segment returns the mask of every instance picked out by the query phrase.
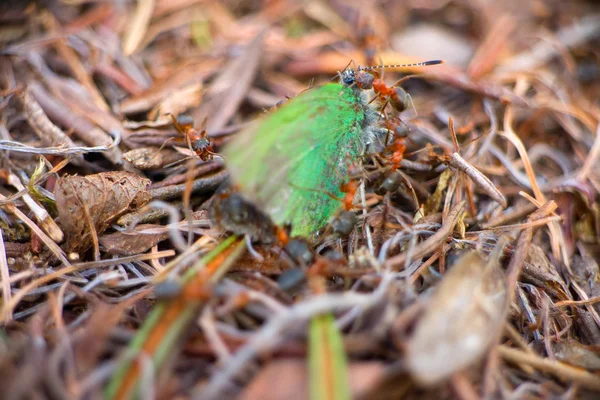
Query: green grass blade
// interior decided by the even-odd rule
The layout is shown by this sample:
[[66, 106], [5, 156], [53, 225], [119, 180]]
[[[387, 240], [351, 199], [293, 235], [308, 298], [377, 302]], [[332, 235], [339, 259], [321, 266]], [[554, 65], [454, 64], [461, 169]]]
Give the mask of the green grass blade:
[[[133, 360], [141, 353], [149, 342], [160, 340], [153, 346], [153, 350], [150, 355], [153, 360], [155, 371], [159, 371], [175, 347], [178, 340], [185, 331], [189, 324], [198, 313], [203, 303], [199, 301], [189, 301], [182, 309], [180, 302], [164, 301], [157, 304], [150, 313], [131, 342], [127, 350], [128, 357], [124, 357], [105, 389], [105, 399], [128, 399], [137, 397], [138, 389], [139, 371], [131, 372], [136, 366]], [[185, 284], [191, 282], [206, 265], [213, 261], [235, 243], [236, 237], [232, 236], [220, 243], [217, 247], [207, 254], [185, 273], [181, 281]], [[245, 248], [245, 241], [241, 240], [217, 269], [210, 277], [221, 276], [225, 270], [229, 268]], [[169, 321], [165, 329], [165, 318]], [[134, 384], [130, 381], [134, 379]]]
[[310, 396], [311, 400], [346, 400], [351, 398], [349, 386], [347, 361], [343, 343], [343, 339], [332, 314], [325, 314], [313, 318], [310, 323], [309, 334], [309, 364]]

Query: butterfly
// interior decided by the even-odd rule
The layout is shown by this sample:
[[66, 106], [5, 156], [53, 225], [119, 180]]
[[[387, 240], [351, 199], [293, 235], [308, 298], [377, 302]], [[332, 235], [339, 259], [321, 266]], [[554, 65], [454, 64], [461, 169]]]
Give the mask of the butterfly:
[[[339, 83], [332, 82], [308, 89], [265, 115], [237, 134], [222, 150], [233, 184], [245, 198], [258, 206], [278, 225], [291, 225], [291, 236], [314, 238], [342, 206], [343, 190], [350, 166], [354, 160], [361, 159], [368, 147], [377, 141], [382, 130], [380, 122], [380, 107], [370, 99], [369, 92], [360, 86], [365, 72], [375, 67], [357, 69], [347, 68], [339, 74]], [[422, 63], [384, 67], [394, 67], [432, 65], [442, 63], [436, 60]]]

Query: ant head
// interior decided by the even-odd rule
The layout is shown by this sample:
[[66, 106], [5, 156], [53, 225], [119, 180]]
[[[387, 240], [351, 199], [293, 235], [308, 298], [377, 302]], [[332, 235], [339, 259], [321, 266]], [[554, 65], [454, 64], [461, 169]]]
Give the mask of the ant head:
[[368, 90], [373, 88], [373, 83], [375, 79], [375, 78], [374, 74], [365, 71], [359, 70], [356, 77], [356, 81], [357, 87], [364, 90]]

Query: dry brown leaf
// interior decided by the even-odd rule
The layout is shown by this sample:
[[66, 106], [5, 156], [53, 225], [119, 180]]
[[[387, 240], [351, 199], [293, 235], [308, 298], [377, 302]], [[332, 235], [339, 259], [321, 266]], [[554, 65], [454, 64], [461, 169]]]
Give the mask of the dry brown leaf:
[[[69, 176], [60, 178], [57, 182], [55, 190], [56, 202], [59, 213], [61, 225], [65, 233], [67, 250], [81, 252], [86, 250], [92, 245], [93, 235], [92, 228], [97, 236], [105, 231], [115, 219], [126, 213], [137, 209], [149, 201], [151, 197], [146, 188], [150, 184], [150, 180], [128, 172], [120, 171], [115, 171], [86, 176]], [[89, 226], [91, 221], [93, 227]]]
[[476, 251], [471, 251], [460, 258], [449, 272], [445, 275], [428, 304], [423, 318], [418, 322], [414, 334], [407, 346], [406, 363], [411, 374], [420, 384], [428, 386], [438, 384], [458, 372], [479, 361], [492, 343], [503, 323], [503, 312], [506, 300], [505, 279], [495, 260], [488, 262]]

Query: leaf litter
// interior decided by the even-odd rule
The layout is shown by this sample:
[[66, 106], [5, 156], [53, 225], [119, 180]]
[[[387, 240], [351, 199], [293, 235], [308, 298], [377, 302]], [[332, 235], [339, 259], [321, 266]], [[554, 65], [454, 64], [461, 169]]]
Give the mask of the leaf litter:
[[[351, 398], [596, 398], [600, 389], [600, 266], [600, 130], [598, 41], [600, 9], [594, 2], [481, 3], [469, 2], [304, 2], [219, 2], [151, 0], [120, 4], [65, 2], [0, 5], [0, 182], [1, 398], [111, 398]], [[355, 179], [358, 189], [339, 202], [352, 221], [342, 234], [327, 226], [313, 241], [290, 238], [254, 205], [245, 203], [235, 191], [223, 188], [229, 175], [219, 150], [254, 120], [276, 110], [302, 91], [332, 79], [352, 61], [357, 65], [410, 63], [449, 55], [442, 66], [379, 71], [379, 78], [390, 84], [401, 79], [418, 115], [404, 122], [389, 108], [377, 122], [393, 131], [395, 145], [367, 154]], [[203, 137], [183, 137], [170, 117], [190, 116]]]

